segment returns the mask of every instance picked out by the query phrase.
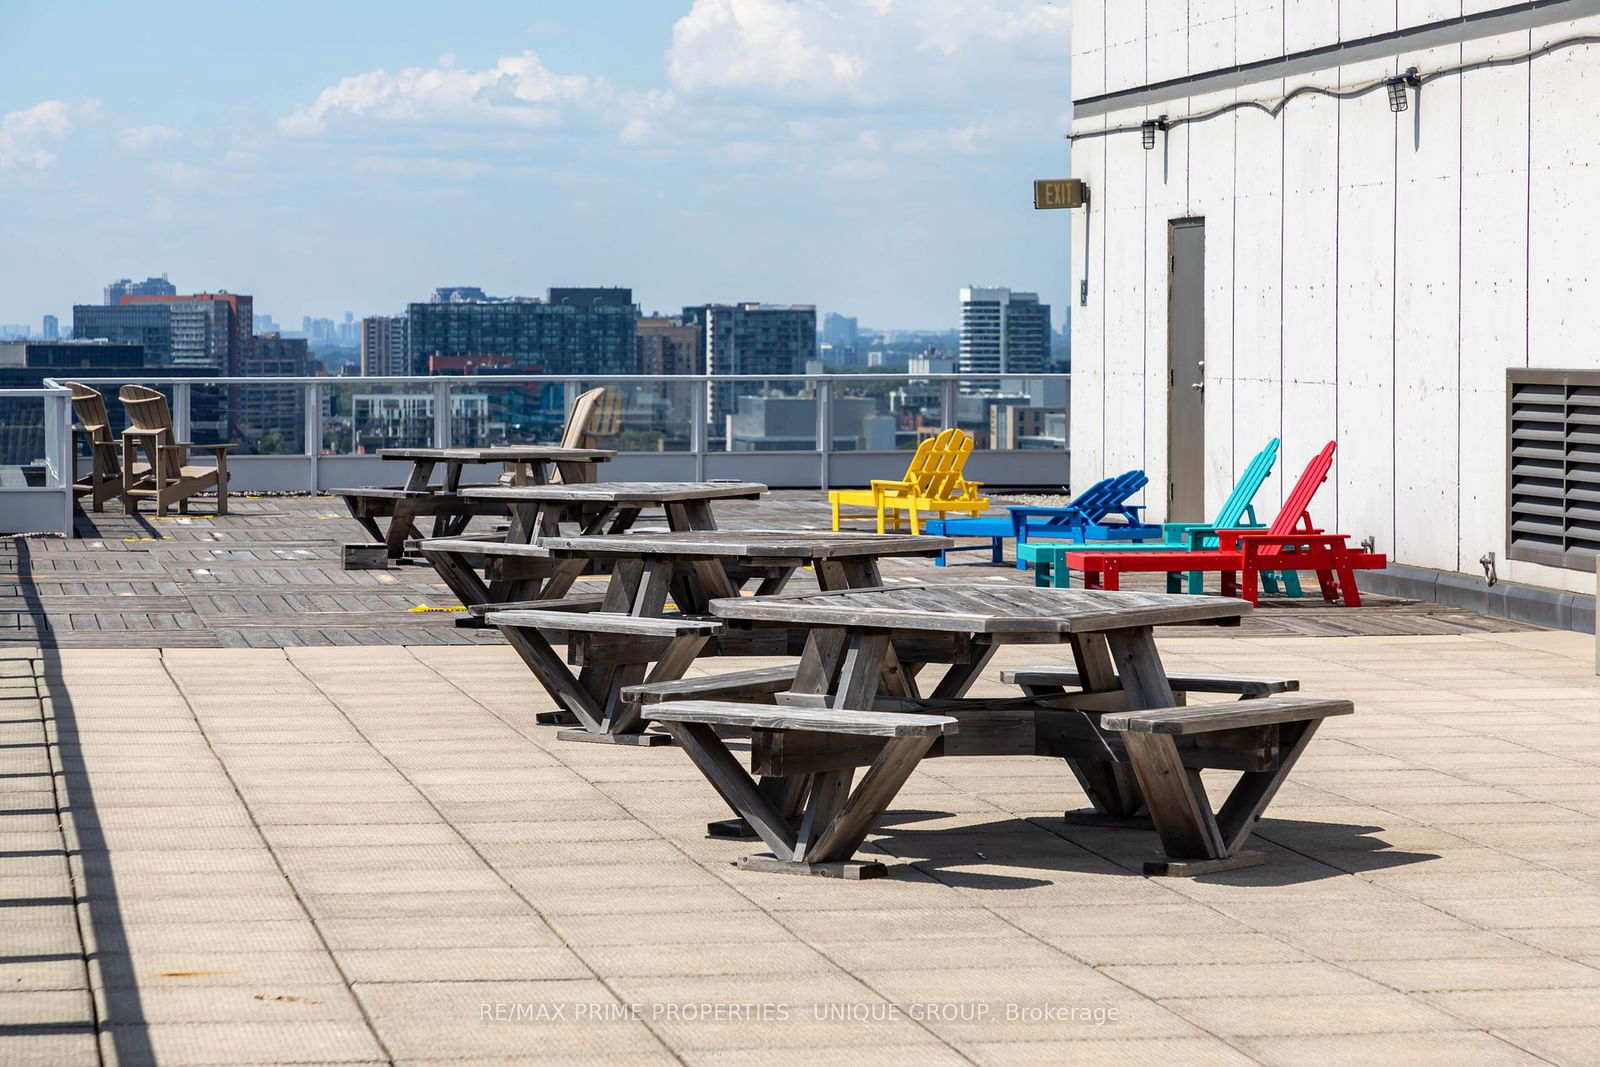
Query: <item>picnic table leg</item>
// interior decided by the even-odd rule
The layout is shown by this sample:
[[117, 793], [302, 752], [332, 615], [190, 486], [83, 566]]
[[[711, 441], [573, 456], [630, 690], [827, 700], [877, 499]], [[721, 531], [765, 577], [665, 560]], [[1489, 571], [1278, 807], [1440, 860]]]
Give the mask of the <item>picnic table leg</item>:
[[504, 541], [509, 544], [532, 544], [539, 531], [541, 506], [537, 501], [510, 501], [511, 521]]
[[964, 698], [971, 687], [977, 680], [998, 649], [993, 643], [979, 646], [981, 650], [978, 656], [965, 663], [952, 663], [930, 695], [931, 700]]
[[[835, 628], [814, 628], [809, 631], [791, 692], [809, 695], [823, 695], [834, 691], [841, 678], [851, 635], [847, 630]], [[793, 811], [804, 798], [811, 776], [797, 778], [763, 776], [759, 787], [776, 802], [781, 801], [780, 810]], [[713, 821], [706, 826], [709, 837], [735, 839], [751, 837], [753, 833], [742, 818]]]
[[415, 505], [410, 501], [402, 498], [396, 501], [394, 511], [385, 537], [386, 553], [389, 559], [399, 559], [403, 557], [406, 542], [412, 533], [420, 534], [415, 525], [416, 511]]
[[[628, 560], [618, 564], [611, 577], [600, 610], [615, 613], [626, 613], [631, 606], [642, 570], [642, 561]], [[586, 666], [579, 673], [577, 684], [592, 696], [596, 711], [594, 725], [588, 732], [603, 734], [607, 703], [606, 695], [610, 690], [618, 668], [613, 666]], [[537, 713], [534, 720], [541, 725], [569, 725], [571, 720], [561, 711]], [[557, 580], [553, 578], [546, 588], [545, 599], [551, 599], [547, 588]], [[587, 561], [563, 561], [563, 563], [584, 563]]]
[[[602, 729], [603, 709], [596, 701], [591, 691], [574, 678], [564, 662], [537, 628], [502, 627], [503, 634], [547, 692], [585, 727], [597, 733]], [[559, 721], [559, 714], [542, 713], [534, 717], [539, 722]]]
[[424, 549], [423, 555], [463, 606], [470, 608], [476, 604], [493, 603], [491, 590], [468, 564], [454, 552], [443, 552]]
[[[1138, 814], [1144, 803], [1132, 770], [1125, 764], [1107, 760], [1067, 758], [1066, 762], [1090, 801], [1092, 808], [1067, 811], [1064, 816], [1067, 822], [1080, 824], [1125, 826]], [[1080, 634], [1069, 638], [1075, 662], [1085, 692], [1115, 692], [1120, 684], [1104, 634]], [[1025, 690], [1031, 695], [1041, 695], [1033, 686]], [[1060, 687], [1050, 687], [1059, 692]]]
[[[1261, 864], [1261, 853], [1233, 851], [1269, 799], [1289, 769], [1283, 764], [1276, 771], [1246, 773], [1233, 793], [1241, 798], [1225, 809], [1233, 835], [1225, 835], [1212, 811], [1198, 770], [1185, 767], [1173, 735], [1129, 732], [1121, 736], [1168, 860], [1145, 864], [1146, 875], [1193, 875]], [[1108, 639], [1131, 710], [1172, 707], [1176, 702], [1161, 662], [1151, 627], [1112, 632]], [[1295, 750], [1287, 761], [1290, 765], [1299, 753]]]

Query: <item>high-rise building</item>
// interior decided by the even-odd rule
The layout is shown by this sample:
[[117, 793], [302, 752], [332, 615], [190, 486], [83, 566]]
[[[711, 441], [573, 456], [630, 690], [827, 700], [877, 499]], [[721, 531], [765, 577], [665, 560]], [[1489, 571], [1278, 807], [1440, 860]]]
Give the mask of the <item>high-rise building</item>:
[[[775, 305], [744, 303], [736, 305], [703, 305], [684, 308], [683, 321], [698, 328], [704, 364], [710, 375], [787, 375], [804, 373], [807, 361], [816, 358], [816, 311], [813, 305]], [[726, 418], [738, 409], [737, 396], [773, 393], [775, 384], [758, 381], [712, 383], [711, 411], [713, 427], [722, 427]], [[776, 386], [778, 392], [787, 391], [781, 386]]]
[[396, 376], [414, 373], [409, 361], [406, 316], [372, 316], [361, 319], [361, 338], [360, 371], [363, 376]]
[[858, 344], [859, 338], [858, 318], [847, 317], [837, 313], [829, 312], [824, 316], [821, 334], [822, 342], [836, 346], [853, 348]]
[[558, 374], [632, 374], [636, 364], [635, 322], [639, 312], [629, 289], [552, 289], [548, 300], [464, 301], [413, 303], [407, 309], [407, 338], [410, 367], [426, 367], [431, 356], [511, 356], [516, 371]]
[[[301, 452], [304, 433], [303, 391], [296, 385], [251, 385], [230, 387], [230, 407], [234, 420], [236, 438], [249, 451], [265, 454]], [[309, 352], [307, 339], [284, 338], [277, 332], [254, 336], [249, 359], [243, 369], [245, 377], [303, 377], [309, 374]]]
[[[142, 346], [98, 341], [56, 341], [0, 342], [0, 388], [38, 388], [46, 377], [89, 378], [97, 377], [136, 376], [145, 365]], [[5, 417], [0, 418], [0, 465], [24, 467], [23, 476], [29, 476], [27, 468], [43, 461], [46, 436], [44, 408], [36, 404], [7, 405]], [[120, 404], [112, 403], [110, 413], [115, 423], [114, 432], [120, 434], [122, 411]]]
[[122, 298], [129, 295], [150, 296], [174, 296], [177, 292], [176, 288], [168, 279], [164, 273], [160, 278], [151, 277], [142, 282], [135, 282], [128, 278], [122, 278], [107, 285], [104, 289], [104, 306], [115, 306], [122, 303]]
[[1001, 288], [968, 287], [960, 290], [962, 310], [958, 369], [966, 379], [961, 385], [964, 392], [994, 391], [1000, 385], [996, 379], [981, 379], [983, 374], [1041, 373], [1049, 357], [1050, 337], [1050, 307], [1040, 302], [1037, 294]]
[[697, 326], [686, 324], [681, 318], [647, 317], [637, 321], [637, 374], [655, 376], [701, 374], [701, 332]]
[[229, 376], [241, 375], [253, 356], [253, 296], [218, 291], [181, 295], [124, 294], [118, 307], [166, 307], [170, 314], [171, 338], [169, 365], [214, 368]]
[[148, 367], [172, 367], [173, 327], [171, 308], [164, 305], [140, 304], [110, 305], [74, 305], [73, 310], [73, 335], [75, 339], [108, 341], [142, 346]]
[[56, 315], [43, 315], [42, 324], [42, 339], [49, 341], [59, 339], [59, 321]]

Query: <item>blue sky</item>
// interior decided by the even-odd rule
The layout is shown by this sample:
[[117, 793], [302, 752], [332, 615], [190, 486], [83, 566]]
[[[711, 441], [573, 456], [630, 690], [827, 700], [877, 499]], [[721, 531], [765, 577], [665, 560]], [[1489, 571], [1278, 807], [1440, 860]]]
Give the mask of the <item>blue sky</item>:
[[809, 302], [888, 328], [954, 326], [958, 287], [985, 283], [1037, 289], [1061, 317], [1069, 283], [1064, 215], [1031, 211], [1030, 179], [1066, 175], [1070, 51], [1066, 0], [556, 0], [470, 3], [74, 4], [0, 0], [0, 263], [0, 322], [29, 322], [95, 299], [108, 279], [167, 271], [182, 291], [214, 287], [255, 294], [256, 308], [296, 327], [300, 317], [393, 312], [444, 284], [480, 285], [492, 293], [538, 295], [549, 285], [629, 284], [647, 311], [709, 301]]

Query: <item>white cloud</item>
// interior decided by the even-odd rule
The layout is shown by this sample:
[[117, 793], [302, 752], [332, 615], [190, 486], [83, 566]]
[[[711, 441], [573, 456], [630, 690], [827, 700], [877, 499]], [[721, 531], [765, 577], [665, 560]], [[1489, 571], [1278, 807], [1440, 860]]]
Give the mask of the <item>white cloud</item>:
[[668, 59], [668, 73], [676, 86], [686, 91], [798, 90], [808, 95], [830, 96], [853, 93], [865, 72], [865, 59], [850, 48], [850, 25], [842, 9], [854, 6], [808, 0], [696, 0], [689, 13], [675, 24]]
[[452, 57], [446, 55], [435, 68], [410, 67], [393, 74], [381, 69], [351, 76], [320, 93], [312, 103], [279, 120], [279, 129], [292, 135], [318, 135], [342, 125], [360, 122], [418, 126], [468, 126], [536, 129], [559, 125], [570, 110], [586, 106], [609, 94], [603, 80], [551, 72], [532, 50], [500, 58], [492, 68], [475, 71], [457, 68]]
[[144, 125], [126, 128], [118, 135], [118, 144], [126, 152], [135, 153], [147, 151], [161, 144], [173, 141], [180, 137], [178, 131], [159, 125]]
[[47, 169], [55, 163], [56, 157], [50, 147], [69, 136], [75, 128], [72, 116], [74, 110], [84, 109], [85, 105], [75, 106], [59, 100], [47, 100], [25, 109], [6, 113], [0, 120], [0, 171], [11, 169]]
[[914, 100], [921, 96], [947, 97], [956, 88], [983, 82], [978, 73], [1002, 77], [1018, 55], [1055, 58], [1065, 73], [1070, 15], [1068, 3], [1048, 0], [698, 0], [674, 28], [667, 69], [675, 87], [686, 93], [766, 92], [786, 99], [818, 102]]

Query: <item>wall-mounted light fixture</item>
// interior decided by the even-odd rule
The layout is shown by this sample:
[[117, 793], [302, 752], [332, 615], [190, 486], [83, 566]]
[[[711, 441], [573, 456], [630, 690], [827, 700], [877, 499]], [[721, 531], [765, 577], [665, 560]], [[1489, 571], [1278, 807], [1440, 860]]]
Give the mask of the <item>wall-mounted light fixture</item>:
[[1156, 118], [1143, 121], [1141, 125], [1141, 140], [1142, 146], [1146, 151], [1155, 149], [1157, 131], [1164, 131], [1168, 130], [1167, 115], [1161, 115]]
[[1397, 113], [1404, 112], [1409, 107], [1409, 89], [1421, 87], [1421, 80], [1416, 67], [1411, 67], [1403, 74], [1387, 79], [1385, 83], [1391, 111]]

